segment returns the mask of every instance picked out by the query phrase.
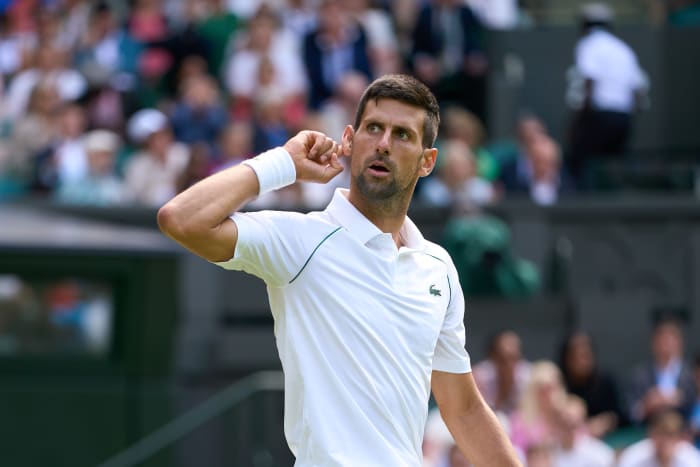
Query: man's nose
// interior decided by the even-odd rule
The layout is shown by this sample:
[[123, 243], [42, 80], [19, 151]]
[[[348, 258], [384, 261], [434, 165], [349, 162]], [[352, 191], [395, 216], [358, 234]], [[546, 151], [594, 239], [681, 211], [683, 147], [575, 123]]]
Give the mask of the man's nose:
[[379, 139], [377, 143], [377, 148], [378, 152], [385, 154], [389, 154], [390, 146], [391, 130], [387, 128], [382, 134]]

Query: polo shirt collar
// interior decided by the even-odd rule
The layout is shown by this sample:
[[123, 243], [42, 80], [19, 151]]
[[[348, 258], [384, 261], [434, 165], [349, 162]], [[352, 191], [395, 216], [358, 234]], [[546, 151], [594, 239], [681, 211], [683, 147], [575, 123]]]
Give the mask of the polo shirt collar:
[[[337, 188], [331, 201], [327, 206], [326, 211], [357, 239], [362, 243], [366, 245], [369, 241], [376, 237], [384, 234], [381, 230], [364, 216], [348, 199], [349, 190], [345, 188]], [[415, 250], [423, 250], [425, 246], [424, 238], [419, 230], [407, 215], [401, 228], [400, 233], [404, 243], [404, 247]]]

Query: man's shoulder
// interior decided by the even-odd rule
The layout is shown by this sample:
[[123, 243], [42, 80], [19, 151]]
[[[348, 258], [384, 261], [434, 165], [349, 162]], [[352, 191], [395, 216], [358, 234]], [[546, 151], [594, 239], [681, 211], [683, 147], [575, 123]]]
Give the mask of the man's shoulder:
[[450, 267], [454, 267], [452, 259], [450, 255], [445, 248], [438, 244], [427, 239], [423, 239], [425, 249], [425, 253], [429, 255], [438, 259]]

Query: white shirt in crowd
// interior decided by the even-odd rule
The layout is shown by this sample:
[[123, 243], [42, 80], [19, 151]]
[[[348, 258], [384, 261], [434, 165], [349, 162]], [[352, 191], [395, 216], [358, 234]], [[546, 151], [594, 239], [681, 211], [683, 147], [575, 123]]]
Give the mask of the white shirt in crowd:
[[[653, 442], [649, 439], [645, 439], [630, 446], [621, 453], [617, 467], [660, 467], [658, 462], [655, 457], [654, 446]], [[700, 467], [700, 452], [688, 442], [680, 441], [670, 467]]]
[[488, 29], [504, 30], [516, 28], [519, 18], [518, 0], [466, 0], [469, 6]]
[[589, 435], [580, 435], [576, 439], [571, 450], [565, 450], [560, 447], [556, 448], [554, 452], [554, 460], [553, 467], [613, 467], [615, 459], [615, 452], [612, 448], [602, 441]]
[[445, 250], [424, 238], [408, 217], [400, 232], [405, 246], [397, 249], [391, 235], [380, 231], [347, 200], [347, 190], [338, 189], [325, 211], [303, 214], [295, 212], [267, 211], [234, 214], [239, 236], [234, 257], [220, 266], [244, 271], [263, 279], [267, 286], [278, 350], [285, 374], [285, 435], [299, 467], [361, 466], [366, 467], [407, 466], [419, 467], [432, 370], [465, 373], [471, 370], [469, 357], [465, 349], [464, 300], [454, 265]]
[[575, 52], [576, 64], [576, 70], [585, 79], [590, 79], [594, 81], [592, 100], [593, 107], [600, 110], [630, 113], [634, 110], [636, 91], [647, 87], [647, 78], [638, 63], [636, 55], [628, 45], [616, 36], [601, 28], [596, 28], [578, 42]]

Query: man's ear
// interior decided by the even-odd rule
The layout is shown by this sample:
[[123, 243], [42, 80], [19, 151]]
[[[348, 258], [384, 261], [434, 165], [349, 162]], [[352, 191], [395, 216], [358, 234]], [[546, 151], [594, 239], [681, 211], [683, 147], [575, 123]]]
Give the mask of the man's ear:
[[419, 176], [424, 177], [428, 176], [433, 170], [436, 164], [438, 151], [437, 148], [427, 148], [423, 150], [422, 160], [422, 164], [419, 170]]
[[351, 125], [347, 125], [344, 130], [342, 137], [342, 141], [341, 148], [344, 155], [348, 156], [351, 154], [352, 146], [352, 142], [354, 135], [354, 130]]

